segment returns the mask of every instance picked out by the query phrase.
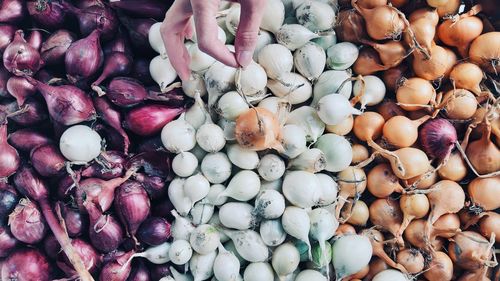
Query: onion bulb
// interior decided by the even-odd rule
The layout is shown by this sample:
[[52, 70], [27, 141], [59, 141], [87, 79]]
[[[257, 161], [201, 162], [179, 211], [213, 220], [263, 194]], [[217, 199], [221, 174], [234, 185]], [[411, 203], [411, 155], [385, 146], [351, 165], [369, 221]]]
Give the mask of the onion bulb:
[[273, 148], [282, 151], [283, 149], [280, 142], [281, 140], [281, 127], [276, 116], [267, 109], [258, 107], [249, 109], [237, 118], [235, 132], [237, 142], [243, 147], [249, 149], [257, 151]]
[[500, 73], [500, 32], [498, 31], [491, 32], [485, 33], [476, 38], [472, 43], [469, 50], [469, 56], [472, 61], [473, 62], [479, 65], [488, 72], [493, 73]]

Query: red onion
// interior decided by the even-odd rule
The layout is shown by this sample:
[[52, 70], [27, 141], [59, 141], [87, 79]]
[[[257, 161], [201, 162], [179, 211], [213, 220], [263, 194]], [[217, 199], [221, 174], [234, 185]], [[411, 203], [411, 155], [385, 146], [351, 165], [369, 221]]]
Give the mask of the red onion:
[[92, 87], [99, 95], [103, 95], [105, 93], [98, 87], [105, 79], [113, 77], [120, 75], [125, 75], [129, 73], [131, 68], [132, 58], [126, 54], [121, 52], [113, 52], [106, 56], [104, 63], [104, 67], [101, 74], [93, 84], [92, 82]]
[[24, 281], [28, 280], [47, 281], [52, 280], [50, 275], [51, 267], [47, 258], [39, 250], [31, 248], [23, 248], [25, 249], [20, 249], [10, 255], [5, 261], [2, 267], [1, 274], [1, 280], [15, 280]]
[[89, 178], [81, 181], [76, 192], [77, 197], [77, 201], [80, 207], [84, 206], [85, 202], [89, 202], [96, 206], [100, 211], [104, 212], [108, 210], [111, 206], [113, 202], [115, 189], [128, 180], [133, 173], [129, 170], [124, 177], [120, 177], [109, 180], [104, 180], [97, 178]]
[[74, 1], [77, 7], [81, 9], [83, 9], [96, 5], [103, 5], [103, 4], [102, 0], [77, 0], [79, 1]]
[[31, 76], [39, 70], [42, 64], [41, 58], [39, 52], [29, 44], [27, 42], [24, 38], [24, 34], [22, 30], [18, 30], [15, 34], [13, 41], [8, 45], [3, 54], [3, 59], [4, 65], [7, 70], [15, 75], [20, 76], [28, 75]]
[[149, 70], [150, 60], [146, 59], [136, 59], [134, 60], [133, 69], [131, 75], [142, 82], [143, 83], [147, 85], [153, 84], [155, 82], [154, 81], [151, 76]]
[[77, 209], [71, 207], [61, 202], [57, 202], [57, 205], [61, 212], [62, 218], [64, 219], [69, 236], [73, 238], [81, 236], [86, 229], [88, 229], [88, 217], [84, 215]]
[[151, 265], [150, 268], [150, 273], [152, 280], [159, 280], [164, 277], [167, 276], [171, 276], [171, 272], [170, 270], [171, 264], [167, 263], [165, 264], [155, 265]]
[[156, 21], [152, 19], [148, 18], [136, 19], [123, 16], [120, 16], [120, 20], [122, 24], [126, 27], [132, 44], [136, 49], [141, 51], [141, 53], [149, 53], [153, 52], [151, 47], [149, 43], [148, 34], [150, 28]]
[[141, 183], [151, 199], [153, 200], [158, 199], [164, 196], [167, 192], [167, 187], [166, 183], [165, 178], [154, 176], [149, 176], [145, 174], [141, 173], [137, 173], [135, 176], [136, 180]]
[[26, 8], [24, 4], [24, 0], [2, 0], [0, 6], [0, 22], [5, 23], [15, 23], [20, 22], [23, 18], [25, 14], [26, 10]]
[[134, 251], [130, 251], [120, 256], [115, 260], [108, 262], [103, 268], [99, 276], [99, 281], [126, 281], [131, 271], [131, 263], [127, 262], [134, 253]]
[[419, 132], [419, 139], [422, 146], [425, 152], [433, 158], [437, 158], [441, 160], [449, 156], [457, 140], [457, 134], [455, 129], [453, 125], [446, 119], [439, 118], [437, 119], [432, 119], [426, 122], [421, 128]]
[[103, 63], [103, 52], [100, 45], [99, 37], [101, 32], [96, 29], [85, 38], [76, 41], [67, 49], [65, 57], [65, 65], [68, 79], [74, 83], [83, 79], [89, 78], [97, 72]]
[[33, 1], [27, 1], [27, 8], [31, 18], [42, 26], [46, 28], [53, 29], [60, 27], [64, 23], [65, 17], [66, 12], [62, 5], [57, 1], [47, 0], [37, 0]]
[[75, 35], [67, 30], [62, 29], [53, 33], [44, 41], [42, 45], [40, 50], [42, 59], [47, 65], [51, 65], [58, 64], [63, 62], [67, 51], [70, 46], [76, 39]]
[[48, 235], [47, 235], [43, 242], [43, 247], [46, 254], [49, 258], [54, 260], [56, 259], [58, 254], [61, 250], [61, 248], [58, 241], [57, 240], [54, 235], [50, 234]]
[[63, 2], [63, 6], [71, 13], [76, 17], [79, 23], [80, 31], [84, 37], [90, 34], [95, 30], [101, 31], [103, 40], [108, 40], [114, 37], [118, 27], [118, 21], [114, 12], [110, 7], [101, 3], [86, 7], [82, 9], [73, 6], [66, 2]]
[[125, 160], [123, 153], [116, 151], [109, 150], [101, 153], [98, 158], [98, 163], [93, 163], [82, 171], [82, 176], [87, 177], [96, 177], [101, 179], [108, 180], [119, 177], [123, 176], [124, 172]]
[[20, 158], [18, 153], [16, 149], [11, 146], [7, 141], [7, 124], [5, 123], [0, 125], [0, 179], [8, 177], [15, 173], [19, 167], [20, 163]]
[[154, 216], [167, 218], [170, 221], [172, 221], [174, 217], [171, 213], [174, 208], [174, 207], [171, 201], [167, 198], [163, 198], [163, 199], [156, 201], [153, 207], [152, 211], [152, 215]]
[[104, 215], [93, 203], [88, 202], [84, 204], [86, 209], [89, 214], [90, 225], [89, 230], [89, 235], [92, 245], [98, 250], [104, 253], [107, 253], [116, 250], [122, 242], [124, 237], [123, 231], [119, 223], [114, 216], [108, 214]]
[[151, 279], [150, 274], [148, 269], [143, 261], [139, 259], [132, 264], [132, 267], [131, 272], [127, 280], [128, 281], [150, 281]]
[[123, 145], [124, 153], [128, 155], [128, 150], [130, 142], [129, 138], [127, 134], [122, 127], [121, 122], [122, 124], [122, 118], [120, 112], [116, 111], [111, 105], [106, 98], [100, 98], [96, 97], [94, 100], [94, 104], [97, 110], [98, 114], [102, 119], [105, 123], [112, 127], [116, 132], [118, 132], [123, 139]]
[[34, 148], [40, 145], [48, 144], [53, 141], [45, 135], [34, 129], [28, 128], [24, 129], [20, 129], [13, 132], [9, 135], [8, 139], [9, 143], [17, 149], [24, 152], [30, 152]]
[[46, 102], [50, 116], [57, 122], [67, 126], [95, 119], [96, 112], [91, 99], [85, 92], [74, 86], [69, 85], [59, 86], [51, 86], [31, 78], [28, 78], [29, 80], [43, 96]]
[[53, 144], [44, 144], [46, 145], [39, 146], [35, 148], [31, 151], [30, 156], [31, 162], [36, 171], [41, 175], [47, 177], [56, 176], [61, 174], [65, 169], [66, 164], [66, 160], [59, 150], [58, 147]]
[[137, 232], [137, 237], [140, 242], [153, 246], [159, 245], [167, 241], [170, 237], [170, 231], [171, 225], [166, 219], [158, 217], [150, 217], [143, 222], [140, 226]]
[[117, 189], [115, 197], [115, 210], [122, 223], [126, 228], [128, 234], [135, 237], [137, 230], [142, 222], [148, 217], [150, 209], [150, 201], [148, 195], [140, 183], [135, 181], [128, 181], [124, 183]]
[[11, 25], [4, 24], [0, 24], [0, 53], [4, 53], [3, 52], [7, 46], [11, 43], [14, 37], [15, 31], [17, 30], [15, 26]]
[[57, 197], [62, 200], [65, 200], [73, 198], [75, 196], [76, 186], [75, 182], [79, 182], [81, 178], [81, 174], [80, 171], [75, 171], [73, 177], [69, 174], [64, 176], [57, 181]]
[[132, 16], [136, 17], [149, 18], [153, 18], [157, 20], [163, 20], [168, 7], [170, 7], [173, 1], [140, 0], [139, 0], [128, 0], [124, 1], [116, 1], [110, 2], [110, 6], [116, 9], [123, 11]]
[[18, 203], [19, 199], [19, 197], [17, 191], [11, 186], [5, 182], [0, 182], [0, 225], [3, 220], [4, 222], [6, 217], [10, 214]]
[[[4, 65], [0, 65], [0, 98], [5, 98], [10, 97], [12, 96], [8, 93], [7, 86], [7, 82], [11, 75], [11, 73], [6, 70], [3, 66]], [[1, 38], [1, 34], [0, 36]]]
[[39, 51], [43, 42], [43, 38], [42, 33], [38, 30], [32, 30], [30, 34], [27, 39], [28, 44], [34, 48], [35, 50]]
[[137, 149], [138, 152], [150, 152], [165, 151], [165, 149], [161, 140], [160, 135], [155, 137], [143, 140], [139, 145]]
[[180, 107], [176, 108], [160, 105], [152, 104], [135, 108], [128, 112], [125, 119], [125, 126], [133, 132], [139, 135], [144, 136], [148, 136], [153, 135], [159, 133], [164, 126], [171, 121], [180, 114], [186, 110]]
[[37, 201], [41, 208], [41, 210], [50, 228], [66, 254], [70, 259], [75, 268], [82, 279], [91, 278], [90, 275], [84, 266], [80, 256], [75, 251], [71, 244], [68, 236], [59, 223], [59, 221], [56, 217], [49, 203], [48, 196], [48, 191], [46, 186], [31, 168], [24, 166], [16, 174], [14, 180], [15, 185], [19, 192], [33, 200]]
[[[75, 239], [71, 241], [71, 242], [75, 250], [79, 255], [84, 263], [85, 267], [89, 270], [90, 273], [95, 274], [100, 267], [102, 262], [102, 258], [98, 252], [88, 243], [83, 240], [79, 239]], [[67, 276], [75, 276], [76, 273], [64, 252], [59, 252], [57, 259], [57, 265], [61, 270], [65, 272]]]
[[108, 86], [106, 93], [111, 102], [121, 107], [127, 107], [131, 106], [136, 105], [144, 101], [147, 97], [148, 93], [144, 86], [137, 80], [132, 78], [126, 77], [117, 77], [112, 79]]
[[45, 236], [47, 232], [47, 229], [44, 217], [35, 203], [27, 199], [21, 199], [20, 201], [14, 210], [9, 216], [8, 222], [12, 235], [18, 240], [25, 243], [30, 244], [35, 244], [41, 241]]
[[169, 91], [165, 93], [162, 93], [159, 88], [160, 87], [155, 86], [154, 87], [150, 87], [148, 88], [153, 88], [154, 90], [149, 89], [147, 99], [149, 100], [158, 101], [165, 105], [180, 106], [186, 104], [185, 99], [185, 94], [179, 89], [174, 89]]
[[17, 99], [16, 100], [19, 107], [23, 106], [26, 99], [36, 93], [36, 88], [23, 77], [15, 76], [11, 76], [7, 82], [7, 89], [11, 96], [12, 96]]
[[18, 245], [18, 240], [11, 234], [10, 229], [6, 227], [0, 226], [0, 258], [4, 258], [9, 256], [10, 252], [15, 249]]
[[114, 39], [105, 44], [103, 48], [104, 54], [107, 55], [114, 52], [119, 52], [124, 53], [129, 56], [132, 57], [132, 53], [130, 40], [128, 38], [126, 33], [125, 33], [120, 29], [114, 38]]
[[[24, 109], [21, 113], [10, 116], [10, 119], [22, 126], [32, 126], [40, 124], [42, 122], [47, 120], [48, 116], [46, 106], [42, 103], [44, 102], [34, 98], [28, 98], [24, 103], [23, 109]], [[17, 102], [14, 103], [17, 109]]]
[[170, 175], [170, 168], [171, 158], [170, 154], [164, 151], [158, 151], [154, 152], [145, 152], [139, 153], [130, 158], [127, 164], [127, 169], [133, 169], [137, 170], [142, 168], [146, 174], [150, 176], [154, 176], [166, 178]]

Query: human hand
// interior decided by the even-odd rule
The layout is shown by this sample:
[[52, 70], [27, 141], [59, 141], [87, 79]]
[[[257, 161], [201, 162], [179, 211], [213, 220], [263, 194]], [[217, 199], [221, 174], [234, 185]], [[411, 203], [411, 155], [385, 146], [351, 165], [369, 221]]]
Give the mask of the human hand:
[[199, 49], [219, 61], [227, 65], [235, 68], [240, 66], [245, 67], [251, 62], [257, 40], [259, 28], [266, 2], [265, 0], [239, 0], [241, 7], [241, 16], [235, 40], [235, 53], [230, 52], [228, 48], [217, 38], [218, 32], [218, 26], [216, 21], [216, 17], [220, 0], [176, 0], [167, 12], [160, 29], [167, 54], [172, 65], [179, 75], [182, 80], [187, 80], [190, 76], [191, 71], [189, 70], [190, 58], [188, 52], [184, 44], [184, 40], [192, 38], [193, 32], [192, 27], [189, 21], [192, 15], [194, 19]]

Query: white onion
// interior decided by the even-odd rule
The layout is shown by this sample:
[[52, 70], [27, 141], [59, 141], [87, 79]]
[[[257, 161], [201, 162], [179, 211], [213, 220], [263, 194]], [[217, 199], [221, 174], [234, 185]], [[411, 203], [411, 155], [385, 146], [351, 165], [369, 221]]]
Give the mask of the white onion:
[[285, 17], [285, 9], [283, 4], [281, 0], [266, 0], [266, 6], [263, 12], [262, 20], [260, 26], [260, 28], [271, 32], [276, 33], [282, 25]]
[[219, 193], [223, 192], [226, 188], [224, 185], [220, 184], [215, 184], [210, 187], [210, 191], [209, 192], [204, 200], [205, 201], [210, 204], [217, 206], [223, 205], [227, 200], [228, 198], [224, 196], [219, 196]]
[[174, 220], [171, 226], [171, 235], [174, 239], [174, 241], [177, 240], [189, 240], [190, 235], [191, 233], [195, 228], [191, 221], [181, 216], [174, 210], [173, 209], [172, 214], [174, 216]]
[[314, 270], [307, 269], [300, 272], [295, 279], [295, 281], [327, 281], [327, 278], [319, 272]]
[[190, 56], [190, 62], [189, 67], [192, 71], [197, 73], [201, 73], [208, 69], [215, 61], [215, 59], [209, 55], [203, 52], [199, 49], [198, 44], [194, 43], [196, 44], [193, 44], [189, 47], [188, 52]]
[[294, 64], [298, 71], [300, 73], [309, 80], [315, 80], [319, 78], [324, 69], [326, 61], [326, 56], [325, 52], [322, 47], [317, 44], [313, 42], [309, 42], [303, 46], [295, 51], [294, 56]]
[[185, 180], [183, 188], [184, 188], [184, 194], [190, 199], [193, 204], [201, 200], [206, 197], [210, 189], [210, 184], [206, 178], [201, 174], [199, 173], [189, 177]]
[[332, 247], [332, 260], [335, 270], [337, 280], [340, 280], [347, 276], [357, 272], [364, 268], [369, 262], [372, 256], [372, 246], [368, 237], [359, 235], [347, 235], [341, 237], [335, 241]]
[[282, 177], [285, 171], [285, 164], [283, 160], [279, 156], [272, 154], [265, 154], [261, 159], [257, 168], [259, 174], [264, 180], [271, 181], [276, 180]]
[[206, 155], [202, 161], [201, 166], [201, 170], [202, 172], [210, 183], [215, 184], [221, 183], [226, 181], [230, 177], [232, 168], [230, 162], [228, 158], [225, 153], [220, 152], [215, 153], [210, 153]]
[[345, 70], [352, 66], [357, 59], [359, 54], [358, 47], [352, 43], [348, 42], [343, 42], [336, 44], [327, 49], [327, 58], [326, 62], [328, 67], [335, 70]]
[[244, 277], [244, 281], [273, 281], [274, 279], [274, 274], [273, 270], [271, 266], [269, 263], [263, 262], [258, 262], [256, 263], [250, 263], [245, 269], [243, 279]]
[[282, 142], [284, 149], [283, 154], [290, 158], [294, 158], [298, 156], [307, 149], [306, 145], [307, 141], [306, 134], [302, 128], [298, 126], [293, 124], [289, 124], [284, 126], [282, 130]]
[[253, 57], [254, 61], [258, 61], [258, 56], [260, 52], [260, 50], [266, 46], [271, 44], [274, 43], [274, 39], [273, 35], [269, 32], [262, 30], [260, 30], [259, 33], [257, 40], [255, 51], [254, 50]]
[[236, 166], [242, 169], [252, 170], [257, 167], [260, 160], [258, 155], [255, 151], [247, 149], [243, 147], [238, 144], [234, 144], [227, 146], [227, 155], [231, 162]]
[[213, 215], [215, 210], [214, 205], [205, 203], [202, 201], [198, 201], [200, 202], [195, 203], [193, 207], [190, 211], [190, 213], [192, 220], [193, 224], [197, 225], [204, 224], [208, 223]]
[[325, 129], [325, 125], [318, 116], [316, 111], [313, 107], [307, 106], [302, 106], [290, 112], [287, 118], [286, 124], [291, 124], [296, 125], [302, 128], [306, 134], [307, 141], [314, 143], [323, 133]]
[[151, 26], [148, 32], [148, 38], [150, 46], [158, 53], [161, 55], [165, 55], [167, 53], [166, 52], [163, 40], [161, 36], [160, 28], [162, 23], [163, 22], [157, 22]]
[[309, 41], [314, 38], [318, 38], [319, 36], [303, 26], [298, 24], [285, 24], [277, 31], [276, 36], [277, 42], [281, 44], [289, 49], [293, 51], [305, 45]]
[[274, 96], [270, 96], [272, 97], [268, 97], [259, 102], [258, 107], [264, 108], [268, 110], [272, 113], [277, 115], [279, 113], [280, 107], [284, 101], [284, 100]]
[[191, 273], [196, 281], [200, 281], [205, 280], [209, 278], [213, 275], [213, 269], [214, 263], [218, 253], [214, 250], [210, 252], [205, 254], [194, 253], [189, 263], [189, 268]]
[[196, 170], [198, 166], [198, 160], [195, 155], [190, 152], [182, 152], [178, 154], [177, 154], [172, 161], [172, 169], [174, 173], [180, 177], [187, 177], [192, 175]]
[[292, 104], [297, 104], [302, 103], [308, 100], [312, 95], [312, 87], [309, 81], [305, 78], [299, 74], [290, 72], [286, 72], [281, 74], [280, 78], [278, 80], [274, 80], [270, 79], [267, 83], [268, 87], [275, 96], [282, 98]]
[[337, 43], [337, 37], [335, 33], [335, 32], [332, 31], [327, 34], [311, 40], [312, 41], [316, 43], [320, 46], [326, 51], [329, 48]]
[[299, 253], [297, 249], [292, 243], [286, 243], [279, 246], [274, 250], [272, 258], [272, 265], [279, 278], [281, 278], [291, 273], [296, 270], [298, 266], [300, 261], [300, 257]]
[[326, 157], [324, 153], [320, 150], [316, 148], [312, 148], [310, 149], [306, 149], [305, 151], [295, 158], [290, 160], [288, 164], [288, 170], [300, 170], [309, 172], [314, 173], [320, 172], [326, 168]]
[[266, 220], [261, 222], [259, 230], [260, 235], [267, 246], [274, 247], [282, 244], [285, 240], [287, 235], [282, 226], [281, 221], [282, 220], [277, 219], [273, 220]]
[[184, 187], [185, 179], [181, 178], [176, 178], [169, 183], [168, 190], [167, 190], [170, 201], [174, 207], [177, 212], [182, 216], [186, 216], [189, 212], [193, 204], [190, 198], [185, 195], [184, 191]]
[[303, 208], [310, 208], [318, 204], [321, 193], [320, 183], [317, 177], [313, 173], [302, 171], [290, 171], [285, 175], [283, 183], [283, 193], [286, 199], [291, 203], [296, 206]]
[[267, 219], [274, 219], [279, 218], [283, 214], [285, 207], [285, 200], [282, 194], [275, 190], [264, 190], [260, 192], [255, 201], [255, 207], [253, 213], [260, 217]]
[[203, 125], [197, 130], [196, 135], [196, 140], [198, 145], [203, 149], [208, 152], [218, 152], [224, 147], [226, 142], [223, 130], [218, 126], [214, 124], [208, 123]]
[[306, 27], [310, 30], [314, 32], [327, 30], [333, 28], [336, 20], [335, 12], [331, 6], [325, 3], [318, 1], [306, 1], [296, 9], [296, 16], [300, 24]]
[[329, 205], [334, 203], [337, 197], [338, 193], [338, 184], [334, 181], [332, 177], [326, 174], [318, 173], [314, 175], [316, 175], [320, 182], [321, 194], [319, 204], [320, 205], [324, 206]]
[[308, 250], [308, 255], [310, 260], [312, 260], [311, 247], [309, 239], [310, 221], [309, 217], [306, 210], [302, 208], [291, 206], [286, 208], [281, 220], [284, 230], [290, 235], [306, 243]]
[[185, 240], [177, 240], [172, 243], [168, 252], [168, 256], [169, 256], [171, 262], [175, 264], [180, 265], [187, 263], [192, 256], [193, 251], [189, 242]]
[[163, 144], [167, 150], [174, 153], [178, 153], [182, 151], [188, 151], [194, 148], [196, 144], [195, 131], [194, 127], [185, 120], [182, 115], [177, 119], [170, 122], [164, 126], [161, 132], [161, 139]]
[[269, 253], [267, 247], [258, 233], [252, 230], [243, 230], [237, 231], [225, 230], [226, 235], [228, 235], [232, 240], [237, 251], [241, 257], [250, 262], [262, 262], [268, 259]]
[[250, 229], [255, 223], [254, 218], [252, 214], [253, 210], [253, 206], [247, 203], [239, 202], [230, 202], [221, 206], [219, 210], [219, 219], [222, 225], [228, 228], [242, 230]]
[[219, 194], [219, 196], [225, 196], [233, 198], [240, 201], [247, 201], [255, 197], [258, 193], [260, 189], [260, 181], [259, 177], [255, 172], [247, 170], [242, 170], [235, 174], [230, 181], [225, 191]]
[[189, 79], [182, 82], [182, 88], [184, 93], [189, 97], [194, 98], [197, 91], [202, 98], [205, 94], [206, 96], [207, 91], [203, 77], [203, 76], [197, 73], [191, 73]]
[[219, 100], [217, 104], [217, 111], [221, 114], [223, 118], [230, 120], [236, 120], [239, 115], [244, 112], [248, 110], [249, 106], [240, 94], [235, 91], [230, 91], [222, 96]]
[[102, 140], [99, 134], [86, 125], [75, 125], [65, 130], [63, 134], [61, 135], [59, 143], [59, 148], [63, 156], [70, 161], [84, 164], [99, 156], [101, 152], [101, 144]]
[[239, 3], [234, 4], [236, 5], [232, 5], [228, 12], [226, 16], [225, 24], [227, 29], [231, 34], [235, 35], [236, 33], [237, 28], [239, 24], [241, 11], [241, 7]]
[[386, 93], [386, 88], [384, 83], [381, 79], [376, 76], [372, 75], [367, 75], [362, 78], [365, 84], [364, 91], [362, 86], [363, 82], [359, 80], [355, 82], [353, 89], [354, 96], [358, 96], [362, 95], [361, 98], [361, 109], [363, 109], [367, 106], [371, 106], [376, 105], [381, 102], [384, 98]]
[[330, 125], [336, 125], [342, 122], [353, 114], [361, 114], [361, 112], [353, 107], [349, 101], [346, 97], [338, 94], [331, 94], [323, 97], [318, 101], [317, 108], [317, 113], [319, 117], [325, 124]]
[[248, 66], [241, 70], [240, 84], [242, 93], [247, 96], [252, 96], [263, 93], [265, 89], [267, 82], [267, 75], [263, 67], [256, 62], [252, 61]]
[[233, 281], [237, 280], [239, 273], [240, 265], [239, 261], [236, 256], [232, 253], [228, 251], [221, 245], [219, 247], [219, 252], [215, 260], [213, 268], [214, 274], [218, 281]]
[[387, 269], [378, 273], [374, 276], [372, 280], [375, 281], [408, 281], [411, 280], [404, 275], [404, 274], [397, 270], [391, 269]]
[[170, 84], [176, 80], [177, 74], [175, 70], [171, 64], [168, 57], [162, 58], [161, 56], [157, 56], [150, 61], [149, 69], [152, 79], [159, 85], [162, 92], [165, 91]]
[[270, 79], [278, 79], [283, 73], [290, 72], [293, 66], [293, 56], [291, 52], [284, 46], [280, 44], [271, 44], [263, 47], [260, 51], [258, 57], [258, 62], [265, 70]]
[[220, 240], [217, 229], [213, 226], [206, 224], [202, 224], [204, 225], [200, 225], [194, 229], [190, 236], [190, 243], [193, 250], [202, 255], [208, 254], [214, 251], [219, 246]]
[[350, 164], [352, 160], [352, 148], [349, 142], [343, 136], [339, 136], [334, 134], [325, 134], [319, 138], [315, 145], [315, 147], [321, 150], [325, 155], [327, 161], [326, 170], [332, 172], [338, 172], [343, 170], [347, 168]]
[[[330, 70], [322, 73], [316, 82], [313, 89], [313, 100], [311, 104], [314, 107], [320, 99], [328, 94], [332, 94], [337, 93], [344, 96], [348, 99], [350, 98], [352, 89], [352, 81], [343, 82], [350, 78], [351, 78], [351, 73], [347, 71], [343, 70]], [[344, 83], [343, 87], [339, 90], [340, 86]]]

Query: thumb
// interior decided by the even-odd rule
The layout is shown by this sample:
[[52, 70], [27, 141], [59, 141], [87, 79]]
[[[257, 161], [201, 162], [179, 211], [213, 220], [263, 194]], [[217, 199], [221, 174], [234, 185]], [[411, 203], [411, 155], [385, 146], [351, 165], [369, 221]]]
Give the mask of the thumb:
[[245, 67], [251, 63], [253, 55], [256, 45], [258, 36], [259, 28], [262, 18], [266, 2], [265, 0], [241, 0], [241, 15], [239, 24], [237, 30], [235, 42], [236, 60], [240, 66]]

